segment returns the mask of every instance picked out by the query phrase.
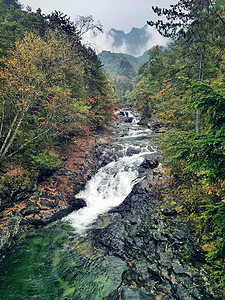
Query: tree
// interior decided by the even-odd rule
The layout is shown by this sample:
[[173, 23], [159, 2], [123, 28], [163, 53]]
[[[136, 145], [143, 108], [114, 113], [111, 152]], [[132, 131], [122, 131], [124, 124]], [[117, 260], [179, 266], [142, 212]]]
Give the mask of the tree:
[[[65, 109], [70, 110], [66, 113], [72, 115], [76, 110], [72, 103], [69, 88], [74, 92], [76, 91], [76, 96], [82, 95], [82, 82], [82, 76], [79, 70], [80, 59], [71, 49], [69, 39], [56, 31], [49, 31], [44, 39], [32, 33], [26, 33], [22, 42], [16, 42], [15, 50], [5, 62], [5, 67], [2, 75], [4, 91], [1, 95], [2, 104], [1, 109], [2, 114], [1, 121], [1, 137], [2, 143], [0, 151], [0, 155], [1, 159], [5, 158], [13, 147], [14, 142], [17, 137], [23, 139], [19, 141], [19, 150], [23, 147], [40, 136], [52, 130], [60, 129], [60, 125], [65, 123], [66, 118], [62, 119], [65, 114]], [[29, 138], [20, 132], [23, 126], [23, 122], [28, 114], [32, 115], [42, 121], [39, 127], [31, 131], [35, 134]], [[73, 85], [70, 79], [70, 75], [73, 75]], [[29, 127], [23, 129], [28, 131]], [[61, 128], [62, 133], [65, 129]], [[64, 114], [60, 115], [63, 110]], [[80, 87], [79, 83], [81, 78]]]
[[[197, 77], [194, 73], [194, 77], [199, 81], [202, 81], [204, 77], [204, 69], [206, 54], [206, 52], [209, 48], [209, 43], [211, 42], [208, 38], [208, 34], [209, 30], [214, 28], [217, 21], [218, 14], [216, 10], [214, 9], [216, 1], [206, 0], [181, 0], [176, 4], [170, 6], [170, 9], [164, 9], [157, 7], [153, 7], [153, 11], [159, 16], [164, 15], [168, 22], [163, 22], [161, 19], [155, 22], [148, 21], [149, 26], [155, 26], [159, 33], [166, 37], [169, 37], [180, 41], [185, 49], [187, 49], [189, 57], [191, 54], [193, 58], [197, 56], [198, 65], [197, 70]], [[200, 131], [199, 126], [199, 120], [200, 120], [198, 108], [196, 106], [196, 121], [195, 130], [198, 135]], [[217, 31], [213, 32], [217, 36]], [[192, 65], [196, 65], [195, 61]]]
[[75, 41], [73, 42], [79, 43], [80, 41], [80, 36], [78, 28], [75, 25], [70, 19], [70, 17], [62, 13], [62, 12], [55, 11], [48, 15], [47, 14], [47, 18], [49, 21], [50, 25], [52, 29], [58, 28], [59, 29], [69, 37], [73, 39]]
[[78, 17], [74, 24], [77, 29], [79, 33], [80, 38], [81, 37], [85, 34], [90, 31], [95, 35], [96, 35], [100, 32], [102, 33], [103, 31], [102, 26], [103, 25], [99, 23], [101, 22], [97, 22], [97, 24], [94, 23], [94, 20], [92, 16], [91, 15], [86, 17], [82, 16], [78, 16]]

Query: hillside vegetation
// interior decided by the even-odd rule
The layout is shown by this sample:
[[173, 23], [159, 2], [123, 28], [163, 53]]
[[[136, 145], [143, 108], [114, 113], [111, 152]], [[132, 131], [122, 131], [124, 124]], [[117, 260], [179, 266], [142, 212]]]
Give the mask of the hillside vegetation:
[[[225, 67], [225, 12], [224, 1], [182, 1], [168, 9], [153, 8], [159, 16], [163, 15], [174, 22], [163, 23], [150, 21], [148, 25], [155, 26], [163, 36], [173, 37], [174, 41], [167, 49], [157, 46], [149, 51], [149, 59], [142, 67], [142, 72], [134, 89], [129, 98], [130, 103], [134, 104], [138, 110], [142, 111], [144, 121], [151, 118], [155, 124], [161, 124], [164, 128], [161, 137], [161, 146], [164, 164], [167, 168], [170, 198], [164, 193], [164, 199], [170, 203], [176, 202], [186, 215], [186, 220], [195, 232], [200, 246], [203, 252], [215, 284], [225, 289], [225, 79], [224, 75]], [[187, 249], [187, 256], [191, 254], [191, 249]]]
[[122, 105], [126, 103], [128, 95], [132, 90], [141, 65], [148, 60], [148, 50], [142, 55], [138, 57], [126, 54], [120, 53], [113, 53], [109, 51], [102, 51], [98, 56], [103, 64], [105, 70], [109, 76], [114, 82], [116, 89], [116, 93], [118, 100]]
[[0, 0], [0, 79], [0, 168], [0, 208], [10, 201], [12, 195], [19, 189], [30, 185], [32, 181], [41, 180], [59, 167], [60, 163], [60, 150], [63, 144], [73, 138], [79, 138], [107, 125], [114, 115], [114, 86], [111, 80], [107, 77], [100, 61], [93, 50], [82, 45], [81, 40], [82, 31], [78, 28], [83, 28], [83, 30], [98, 29], [91, 18], [81, 18], [75, 23], [71, 22], [70, 18], [61, 13], [56, 11], [49, 15], [43, 15], [40, 9], [34, 14], [30, 9], [24, 11], [16, 0]]

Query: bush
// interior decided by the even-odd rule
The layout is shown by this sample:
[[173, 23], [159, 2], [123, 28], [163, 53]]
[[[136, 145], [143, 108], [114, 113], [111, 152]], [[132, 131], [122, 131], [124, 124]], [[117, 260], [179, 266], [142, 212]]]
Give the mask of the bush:
[[61, 163], [61, 161], [57, 154], [55, 152], [51, 152], [43, 151], [45, 152], [41, 152], [36, 155], [31, 155], [31, 159], [32, 159], [31, 163], [35, 169], [37, 169], [39, 173], [39, 177], [44, 178], [48, 176], [53, 172], [58, 169]]

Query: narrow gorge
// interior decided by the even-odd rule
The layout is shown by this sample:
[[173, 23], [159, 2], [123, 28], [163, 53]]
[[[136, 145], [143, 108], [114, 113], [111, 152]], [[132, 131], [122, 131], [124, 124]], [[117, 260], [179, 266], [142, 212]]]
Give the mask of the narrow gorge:
[[[154, 132], [146, 127], [138, 125], [138, 116], [126, 111], [119, 111], [118, 116], [119, 122], [114, 122], [110, 130], [115, 137], [95, 148], [93, 143], [93, 150], [98, 152], [87, 177], [90, 178], [85, 186], [81, 184], [69, 205], [56, 214], [59, 219], [54, 221], [54, 213], [34, 218], [34, 211], [31, 220], [34, 228], [20, 240], [9, 254], [2, 260], [0, 268], [1, 277], [0, 286], [2, 299], [32, 300], [37, 299], [80, 299], [95, 300], [102, 299], [115, 300], [124, 299], [154, 299], [159, 300], [180, 299], [213, 299], [214, 295], [209, 283], [206, 272], [201, 266], [204, 258], [195, 245], [195, 239], [190, 233], [180, 217], [176, 206], [166, 205], [160, 197], [160, 187], [163, 183], [163, 169], [160, 163], [160, 157], [155, 149], [153, 140]], [[82, 208], [78, 210], [69, 212], [75, 208], [74, 203]], [[68, 178], [74, 174], [67, 171], [66, 175]], [[66, 183], [73, 185], [72, 181]]]

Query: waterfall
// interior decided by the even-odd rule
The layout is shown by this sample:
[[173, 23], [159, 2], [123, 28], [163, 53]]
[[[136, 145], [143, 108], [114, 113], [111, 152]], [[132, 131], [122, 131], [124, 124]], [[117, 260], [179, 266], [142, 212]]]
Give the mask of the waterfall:
[[1, 277], [0, 283], [1, 299], [13, 300], [27, 299], [31, 300], [42, 299], [62, 299], [96, 300], [103, 299], [118, 287], [121, 283], [124, 272], [128, 267], [127, 262], [118, 256], [106, 254], [100, 249], [92, 246], [91, 235], [86, 234], [89, 228], [100, 228], [106, 225], [108, 220], [106, 213], [112, 208], [120, 205], [132, 190], [133, 186], [141, 180], [147, 170], [140, 166], [147, 155], [154, 153], [149, 136], [151, 132], [137, 125], [137, 121], [126, 123], [124, 119], [129, 116], [126, 114], [118, 126], [118, 137], [105, 151], [101, 156], [101, 160], [105, 160], [104, 164], [85, 186], [84, 190], [78, 193], [75, 197], [84, 199], [87, 206], [48, 226], [38, 228], [22, 239], [18, 244], [15, 251], [11, 252], [0, 269]]
[[[91, 179], [87, 184], [84, 190], [78, 193], [75, 197], [84, 199], [87, 205], [86, 207], [72, 213], [63, 220], [69, 221], [76, 231], [81, 232], [87, 228], [88, 228], [99, 215], [108, 211], [112, 208], [121, 204], [131, 191], [134, 185], [141, 180], [139, 173], [138, 168], [144, 160], [144, 156], [155, 152], [152, 148], [148, 148], [148, 142], [143, 140], [150, 135], [151, 131], [147, 129], [139, 129], [135, 121], [129, 127], [128, 135], [122, 138], [121, 137], [120, 145], [122, 145], [121, 153], [117, 154], [116, 159], [100, 169]], [[138, 144], [135, 144], [135, 140], [139, 140], [142, 139], [142, 142], [138, 141]], [[130, 112], [128, 116], [132, 116]]]

